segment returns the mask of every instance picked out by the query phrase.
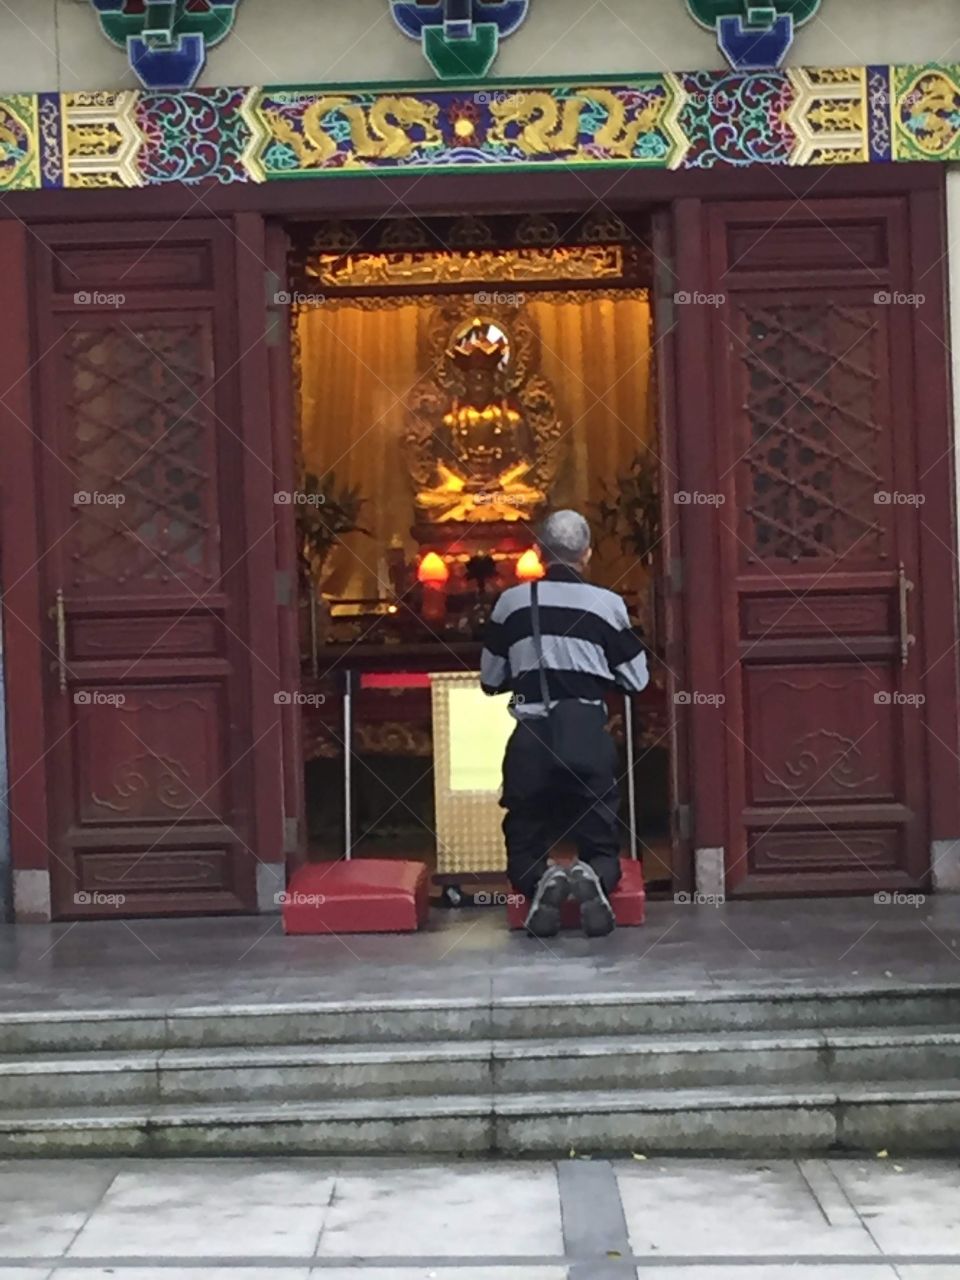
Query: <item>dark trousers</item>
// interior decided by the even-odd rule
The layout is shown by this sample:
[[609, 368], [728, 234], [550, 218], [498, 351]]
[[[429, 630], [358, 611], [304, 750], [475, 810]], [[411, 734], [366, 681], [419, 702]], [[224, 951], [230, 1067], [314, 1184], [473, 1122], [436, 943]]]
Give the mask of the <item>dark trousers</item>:
[[520, 721], [507, 744], [503, 765], [503, 788], [501, 804], [507, 811], [502, 824], [507, 846], [509, 879], [514, 889], [530, 898], [548, 864], [547, 859], [551, 848], [560, 841], [574, 841], [580, 858], [592, 866], [609, 894], [620, 880], [619, 788], [616, 777], [617, 753], [613, 740], [604, 728], [605, 713], [598, 707], [596, 720], [595, 769], [585, 776], [575, 777], [558, 762], [545, 739], [545, 724], [540, 720]]

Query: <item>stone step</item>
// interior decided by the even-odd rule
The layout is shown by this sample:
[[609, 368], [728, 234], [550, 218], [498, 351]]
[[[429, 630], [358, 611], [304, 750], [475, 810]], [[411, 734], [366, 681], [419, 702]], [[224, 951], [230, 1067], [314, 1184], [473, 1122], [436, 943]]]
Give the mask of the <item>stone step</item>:
[[895, 1156], [928, 1153], [954, 1154], [960, 1139], [960, 1083], [932, 1080], [801, 1088], [731, 1086], [709, 1089], [685, 1089], [509, 1093], [496, 1097], [445, 1096], [310, 1103], [171, 1105], [65, 1111], [8, 1112], [0, 1118], [0, 1157], [97, 1155], [208, 1156], [443, 1154], [560, 1155], [700, 1154], [765, 1155], [834, 1152], [866, 1153], [883, 1148]]
[[887, 988], [775, 990], [751, 989], [706, 993], [702, 990], [661, 993], [580, 993], [539, 997], [505, 997], [490, 1001], [468, 999], [330, 1002], [307, 1004], [128, 1010], [61, 1011], [0, 1013], [0, 1053], [73, 1053], [94, 1051], [401, 1042], [627, 1035], [705, 1034], [712, 1032], [768, 1032], [806, 1029], [960, 1025], [960, 985], [895, 986]]
[[132, 1051], [78, 1055], [3, 1056], [0, 1060], [0, 1097], [6, 1109], [246, 1102], [322, 1102], [331, 1098], [415, 1098], [434, 1095], [495, 1096], [526, 1090], [631, 1090], [639, 1081], [650, 1087], [701, 1088], [723, 1085], [821, 1085], [913, 1079], [960, 1079], [960, 1032], [940, 1028], [914, 1027], [893, 1029], [751, 1032], [730, 1031], [719, 1035], [627, 1036], [374, 1044]]

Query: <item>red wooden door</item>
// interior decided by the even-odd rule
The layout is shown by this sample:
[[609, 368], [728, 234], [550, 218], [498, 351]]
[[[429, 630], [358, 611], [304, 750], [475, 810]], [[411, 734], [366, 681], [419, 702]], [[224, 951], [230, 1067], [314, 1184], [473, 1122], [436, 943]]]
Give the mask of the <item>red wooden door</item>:
[[[703, 464], [684, 511], [686, 551], [712, 566], [719, 614], [713, 629], [694, 601], [687, 625], [712, 634], [716, 652], [690, 687], [702, 736], [710, 733], [725, 765], [723, 795], [707, 794], [703, 806], [726, 811], [724, 844], [727, 892], [873, 890], [923, 884], [930, 864], [930, 694], [937, 700], [951, 664], [936, 674], [933, 631], [952, 636], [954, 597], [951, 557], [921, 555], [925, 518], [936, 522], [944, 546], [952, 546], [942, 481], [919, 465], [920, 430], [947, 439], [945, 407], [931, 419], [918, 411], [914, 348], [921, 325], [943, 324], [934, 311], [920, 314], [908, 199], [721, 204], [708, 209], [701, 291], [688, 302], [713, 358], [699, 430], [687, 415], [687, 454], [699, 448]], [[716, 786], [710, 778], [694, 776], [702, 797]]]
[[[298, 565], [297, 529], [294, 505], [282, 501], [275, 503], [275, 519], [278, 593], [277, 604], [280, 686], [283, 697], [276, 707], [282, 743], [281, 757], [284, 803], [283, 852], [292, 866], [301, 862], [306, 846], [305, 792], [302, 705], [297, 702], [301, 680], [301, 616]], [[269, 372], [275, 492], [278, 496], [294, 492], [298, 484], [297, 431], [288, 268], [289, 240], [284, 226], [276, 222], [268, 227], [266, 239]]]
[[183, 221], [177, 224], [110, 224], [42, 229], [33, 249], [37, 354], [37, 460], [44, 643], [48, 660], [44, 691], [54, 917], [256, 909], [258, 844], [264, 834], [257, 810], [280, 806], [276, 726], [256, 710], [255, 682], [277, 685], [276, 657], [254, 625], [274, 608], [271, 452], [268, 421], [253, 435], [241, 392], [262, 352], [238, 349], [237, 238], [223, 223]]

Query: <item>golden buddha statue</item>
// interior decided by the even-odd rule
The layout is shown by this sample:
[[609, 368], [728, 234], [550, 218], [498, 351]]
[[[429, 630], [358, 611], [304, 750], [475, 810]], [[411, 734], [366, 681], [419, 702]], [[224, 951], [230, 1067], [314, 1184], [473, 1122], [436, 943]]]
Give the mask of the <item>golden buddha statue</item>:
[[542, 491], [525, 481], [534, 466], [534, 445], [525, 420], [515, 401], [501, 390], [502, 375], [510, 360], [510, 341], [506, 333], [494, 323], [476, 318], [458, 331], [445, 355], [461, 375], [463, 393], [456, 395], [433, 438], [438, 483], [418, 494], [418, 505], [434, 521], [511, 522], [530, 518], [544, 499]]

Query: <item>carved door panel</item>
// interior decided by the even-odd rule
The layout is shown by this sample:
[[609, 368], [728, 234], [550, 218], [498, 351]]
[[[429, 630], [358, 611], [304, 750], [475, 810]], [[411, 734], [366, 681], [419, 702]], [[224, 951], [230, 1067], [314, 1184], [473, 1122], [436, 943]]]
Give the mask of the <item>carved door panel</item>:
[[929, 863], [924, 712], [926, 653], [918, 603], [922, 582], [919, 548], [924, 482], [917, 463], [918, 412], [913, 397], [912, 340], [918, 310], [911, 303], [907, 201], [722, 206], [709, 212], [709, 285], [702, 305], [709, 311], [716, 385], [715, 492], [693, 497], [689, 521], [719, 530], [724, 696], [715, 725], [724, 738], [730, 807], [725, 877], [728, 891], [874, 890], [922, 883]]
[[34, 251], [38, 325], [39, 459], [43, 597], [49, 608], [42, 637], [48, 659], [45, 691], [53, 910], [56, 918], [255, 908], [256, 901], [254, 798], [257, 790], [249, 690], [252, 652], [248, 622], [253, 600], [248, 574], [249, 443], [241, 440], [238, 402], [233, 248], [227, 228], [205, 224], [48, 229]]

